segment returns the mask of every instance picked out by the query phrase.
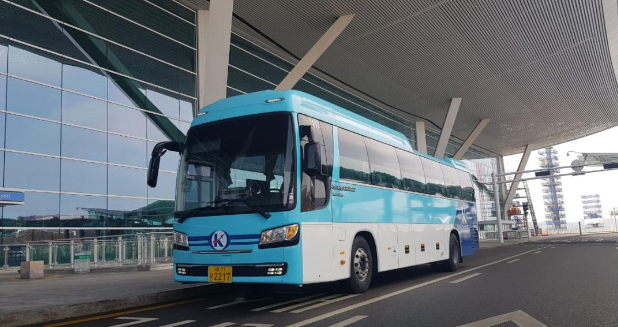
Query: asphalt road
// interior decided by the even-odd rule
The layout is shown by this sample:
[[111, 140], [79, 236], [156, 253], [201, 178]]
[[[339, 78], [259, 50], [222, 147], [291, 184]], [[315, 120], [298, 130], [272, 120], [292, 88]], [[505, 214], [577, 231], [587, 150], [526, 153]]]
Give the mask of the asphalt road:
[[128, 311], [107, 316], [90, 317], [88, 321], [67, 321], [74, 326], [158, 326], [162, 327], [187, 326], [254, 326], [258, 327], [275, 326], [464, 326], [469, 327], [506, 326], [618, 326], [618, 237], [615, 233], [547, 240], [540, 238], [537, 242], [483, 250], [466, 259], [457, 273], [434, 273], [428, 265], [379, 274], [367, 294], [352, 295], [342, 292], [337, 283], [311, 286], [302, 288], [294, 287], [251, 288], [247, 290], [232, 290], [194, 301], [156, 308], [145, 308], [141, 311]]

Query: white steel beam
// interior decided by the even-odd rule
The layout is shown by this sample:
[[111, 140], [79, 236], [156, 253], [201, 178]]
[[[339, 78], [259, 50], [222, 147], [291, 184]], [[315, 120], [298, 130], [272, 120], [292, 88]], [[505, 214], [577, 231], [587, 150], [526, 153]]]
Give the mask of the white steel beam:
[[425, 123], [422, 121], [416, 121], [415, 124], [416, 141], [417, 147], [417, 151], [421, 152], [426, 154], [427, 152], [426, 136], [425, 127]]
[[197, 27], [198, 31], [198, 85], [199, 89], [198, 94], [199, 108], [206, 106], [226, 97], [231, 33], [233, 6], [234, 0], [211, 0], [209, 10], [199, 10]]
[[532, 151], [532, 145], [527, 145], [525, 149], [522, 157], [519, 164], [518, 168], [507, 194], [504, 204], [504, 216], [506, 221], [507, 217], [507, 211], [511, 208], [513, 199], [517, 190], [519, 183], [524, 171], [531, 153]]
[[275, 89], [276, 90], [288, 90], [293, 88], [302, 77], [334, 41], [353, 19], [355, 15], [351, 13], [351, 15], [340, 16], [335, 22], [298, 63]]
[[490, 120], [489, 118], [485, 118], [480, 121], [456, 153], [453, 158], [458, 160], [462, 159], [464, 155], [470, 147], [486, 126]]
[[436, 149], [434, 156], [437, 158], [443, 158], [452, 130], [461, 102], [462, 98], [453, 98], [452, 100], [445, 119], [440, 136]]

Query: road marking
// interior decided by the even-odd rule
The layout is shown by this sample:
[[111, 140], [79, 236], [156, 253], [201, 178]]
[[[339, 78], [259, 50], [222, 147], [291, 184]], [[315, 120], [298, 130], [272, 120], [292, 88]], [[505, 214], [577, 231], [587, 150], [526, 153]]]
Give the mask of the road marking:
[[162, 327], [174, 327], [188, 324], [193, 323], [196, 321], [194, 320], [184, 320], [186, 321], [182, 321], [175, 323], [159, 326]]
[[342, 294], [334, 294], [336, 295], [331, 295], [316, 299], [299, 303], [282, 308], [270, 311], [271, 312], [275, 313], [279, 313], [294, 309], [303, 306], [310, 304], [316, 303], [322, 301], [329, 300], [336, 297], [340, 296]]
[[292, 303], [297, 303], [314, 298], [320, 296], [324, 295], [326, 293], [319, 293], [321, 294], [316, 294], [300, 298], [273, 304], [268, 306], [260, 307], [252, 310], [250, 310], [255, 312], [257, 311], [261, 311], [273, 308]]
[[[535, 250], [531, 250], [525, 252], [492, 262], [476, 267], [435, 279], [399, 290], [394, 292], [360, 302], [329, 312], [289, 325], [287, 327], [299, 327], [308, 325], [340, 314], [346, 312], [378, 302], [392, 297], [398, 295], [429, 285], [477, 270], [497, 264], [532, 252]], [[540, 249], [546, 248], [544, 247]]]
[[354, 295], [350, 295], [339, 297], [334, 299], [323, 301], [322, 303], [318, 303], [310, 306], [295, 310], [291, 311], [291, 313], [300, 313], [320, 307], [351, 298], [361, 295], [359, 294], [352, 294]]
[[247, 323], [240, 326], [253, 327], [268, 327], [275, 326], [272, 324], [259, 324], [251, 323]]
[[553, 249], [554, 247], [555, 249], [555, 246], [551, 246], [553, 247], [549, 247]]
[[344, 327], [368, 317], [369, 316], [358, 315], [335, 324], [328, 326], [331, 327]]
[[98, 320], [117, 317], [132, 314], [155, 310], [159, 309], [164, 308], [186, 304], [204, 300], [207, 298], [199, 298], [195, 299], [166, 304], [158, 305], [150, 307], [143, 308], [124, 311], [110, 314], [106, 314], [92, 317], [79, 319], [63, 322], [45, 325], [43, 327], [59, 327], [71, 325]]
[[118, 317], [114, 319], [127, 320], [134, 320], [134, 321], [122, 324], [118, 324], [109, 327], [122, 327], [140, 324], [152, 321], [158, 320], [160, 318], [155, 318], [135, 317]]
[[235, 325], [235, 323], [227, 322], [223, 322], [225, 323], [221, 323], [216, 325], [209, 326], [212, 327], [226, 327]]
[[521, 259], [516, 259], [506, 262], [508, 264], [516, 262], [520, 260]]
[[459, 283], [468, 279], [475, 277], [479, 275], [481, 275], [481, 273], [475, 273], [464, 277], [450, 282], [451, 283], [455, 283], [453, 284]]
[[231, 302], [219, 305], [209, 307], [206, 309], [217, 309], [242, 303], [248, 303], [252, 302], [269, 300], [272, 298], [268, 298], [249, 300], [245, 300], [245, 298], [243, 297], [239, 297], [237, 298]]
[[533, 254], [537, 254], [543, 252], [541, 251], [536, 251], [538, 252], [534, 252]]
[[467, 324], [458, 326], [459, 327], [489, 327], [501, 324], [508, 322], [512, 322], [521, 327], [549, 327], [535, 319], [526, 313], [520, 310], [509, 313], [492, 317]]

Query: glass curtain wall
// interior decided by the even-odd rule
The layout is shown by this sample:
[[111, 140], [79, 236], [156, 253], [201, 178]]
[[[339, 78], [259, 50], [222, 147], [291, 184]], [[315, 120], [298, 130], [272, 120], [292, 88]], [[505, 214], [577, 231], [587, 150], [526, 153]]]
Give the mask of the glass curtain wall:
[[86, 1], [76, 0], [17, 0], [0, 2], [0, 187], [23, 190], [26, 194], [26, 205], [3, 208], [0, 223], [0, 242], [7, 244], [42, 239], [118, 234], [122, 234], [142, 228], [171, 227], [178, 155], [170, 153], [163, 157], [158, 186], [153, 189], [146, 187], [146, 169], [151, 149], [158, 141], [183, 140], [194, 114], [196, 103], [196, 68], [195, 12], [175, 2], [167, 0]]

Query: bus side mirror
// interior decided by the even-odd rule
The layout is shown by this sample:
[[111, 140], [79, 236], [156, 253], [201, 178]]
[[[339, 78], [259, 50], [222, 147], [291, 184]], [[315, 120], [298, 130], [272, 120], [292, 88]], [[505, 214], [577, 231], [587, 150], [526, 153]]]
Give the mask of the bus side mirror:
[[318, 176], [323, 174], [322, 169], [320, 142], [310, 142], [305, 145], [304, 150], [304, 164], [305, 168], [304, 172], [310, 176]]
[[183, 143], [179, 142], [167, 141], [158, 143], [154, 146], [148, 168], [147, 175], [147, 183], [149, 187], [155, 188], [157, 184], [160, 161], [161, 156], [167, 151], [181, 152], [182, 150]]

